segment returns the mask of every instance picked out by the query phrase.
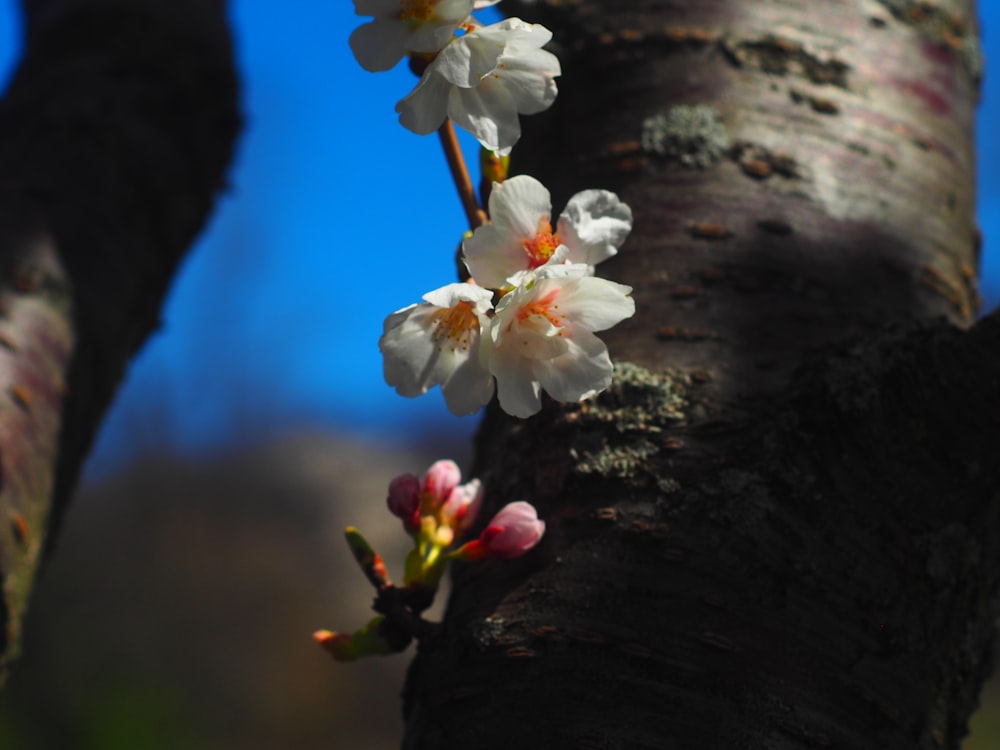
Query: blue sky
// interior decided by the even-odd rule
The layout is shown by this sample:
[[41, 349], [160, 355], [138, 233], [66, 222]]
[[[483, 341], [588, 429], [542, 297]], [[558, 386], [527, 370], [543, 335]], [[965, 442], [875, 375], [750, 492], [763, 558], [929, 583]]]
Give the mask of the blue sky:
[[[350, 53], [346, 38], [359, 21], [349, 0], [299, 1], [294, 12], [273, 0], [232, 0], [231, 13], [243, 83], [247, 125], [230, 181], [233, 186], [176, 279], [163, 316], [164, 324], [135, 359], [102, 430], [87, 473], [93, 478], [144, 452], [162, 449], [193, 455], [302, 426], [349, 431], [384, 440], [404, 440], [426, 428], [471, 435], [478, 420], [449, 415], [438, 392], [419, 399], [403, 399], [383, 383], [376, 342], [386, 313], [416, 301], [422, 293], [454, 280], [452, 257], [465, 223], [435, 137], [417, 137], [397, 125], [393, 104], [413, 87], [413, 78], [404, 65], [377, 76], [361, 70]], [[979, 122], [980, 221], [985, 237], [983, 292], [991, 308], [1000, 297], [1000, 252], [994, 252], [1000, 230], [1000, 144], [991, 136], [1000, 131], [1000, 87], [988, 69]], [[16, 0], [0, 0], [0, 70], [8, 71], [18, 51]], [[996, 59], [1000, 3], [980, 2], [987, 59]], [[475, 144], [466, 139], [467, 157], [475, 161]]]

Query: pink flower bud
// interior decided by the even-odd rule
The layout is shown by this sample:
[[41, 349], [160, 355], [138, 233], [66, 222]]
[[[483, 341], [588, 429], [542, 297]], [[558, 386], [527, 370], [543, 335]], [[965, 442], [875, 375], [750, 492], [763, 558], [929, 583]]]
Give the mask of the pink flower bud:
[[507, 559], [519, 557], [536, 545], [543, 535], [545, 528], [545, 523], [537, 518], [537, 511], [530, 503], [519, 501], [507, 505], [496, 514], [478, 539], [463, 546], [456, 555], [467, 560], [473, 560], [489, 557]]
[[419, 527], [420, 483], [417, 477], [411, 474], [405, 474], [396, 477], [390, 482], [387, 500], [388, 507], [392, 513], [403, 520], [404, 527], [408, 533], [415, 533]]
[[442, 507], [441, 514], [444, 523], [451, 527], [457, 536], [467, 531], [475, 522], [482, 500], [483, 493], [480, 481], [475, 479], [463, 485], [455, 487]]
[[424, 474], [421, 481], [420, 490], [431, 509], [437, 509], [446, 501], [461, 479], [461, 472], [457, 465], [451, 460], [438, 460]]

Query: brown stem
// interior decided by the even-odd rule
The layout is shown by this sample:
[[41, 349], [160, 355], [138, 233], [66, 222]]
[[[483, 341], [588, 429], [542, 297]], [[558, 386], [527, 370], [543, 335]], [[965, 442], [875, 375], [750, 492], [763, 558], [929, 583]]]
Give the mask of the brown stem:
[[448, 164], [471, 229], [474, 230], [487, 222], [488, 217], [477, 201], [470, 177], [457, 139], [453, 124], [450, 119], [446, 119], [443, 125], [439, 128], [438, 132]]

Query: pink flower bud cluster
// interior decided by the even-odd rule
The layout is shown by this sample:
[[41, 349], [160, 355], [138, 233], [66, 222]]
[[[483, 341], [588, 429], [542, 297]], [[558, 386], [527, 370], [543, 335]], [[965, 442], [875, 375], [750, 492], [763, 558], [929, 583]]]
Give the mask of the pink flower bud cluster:
[[481, 483], [475, 479], [460, 485], [461, 473], [456, 463], [449, 460], [438, 460], [419, 478], [411, 474], [399, 475], [390, 482], [387, 503], [390, 511], [402, 520], [404, 527], [409, 534], [416, 534], [422, 527], [421, 519], [429, 517], [436, 521], [436, 525], [450, 528], [457, 534], [465, 532], [475, 521], [482, 499]]
[[[482, 484], [476, 479], [460, 485], [461, 474], [457, 465], [448, 459], [435, 462], [420, 478], [410, 474], [399, 475], [390, 482], [387, 503], [390, 511], [402, 520], [404, 528], [413, 536], [424, 535], [445, 546], [468, 531], [475, 522], [482, 502]], [[478, 539], [463, 546], [455, 555], [463, 559], [474, 560], [489, 557], [508, 559], [522, 555], [535, 546], [544, 534], [545, 524], [538, 519], [535, 508], [527, 502], [519, 501], [507, 505], [494, 516]]]

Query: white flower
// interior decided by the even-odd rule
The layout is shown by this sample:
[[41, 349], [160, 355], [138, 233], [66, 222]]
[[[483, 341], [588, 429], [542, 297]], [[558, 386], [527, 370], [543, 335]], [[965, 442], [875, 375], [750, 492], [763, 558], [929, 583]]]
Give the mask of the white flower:
[[490, 372], [495, 376], [500, 406], [509, 414], [524, 419], [540, 410], [542, 388], [559, 401], [570, 402], [582, 400], [602, 391], [610, 384], [613, 367], [605, 345], [593, 332], [604, 330], [633, 315], [635, 309], [630, 287], [592, 276], [585, 264], [547, 264], [525, 278], [525, 283], [504, 296], [498, 304], [484, 347], [484, 355]]
[[459, 416], [473, 413], [490, 400], [494, 390], [493, 379], [480, 362], [481, 331], [490, 323], [486, 313], [492, 308], [492, 292], [479, 286], [455, 283], [424, 294], [425, 302], [409, 306], [390, 315], [385, 321], [383, 334], [378, 344], [384, 358], [384, 378], [402, 396], [413, 397], [425, 393], [429, 388], [440, 384], [448, 409]]
[[615, 254], [633, 227], [631, 210], [614, 193], [604, 190], [586, 190], [573, 196], [560, 216], [554, 232], [551, 223], [551, 201], [549, 191], [536, 179], [527, 175], [519, 175], [493, 186], [489, 200], [489, 212], [492, 223], [477, 228], [473, 236], [462, 243], [466, 264], [477, 283], [490, 288], [501, 288], [520, 272], [536, 268], [549, 261], [558, 246], [566, 246], [565, 259], [573, 263], [582, 263], [591, 267]]
[[372, 21], [357, 28], [350, 37], [350, 44], [357, 60], [367, 71], [376, 72], [390, 70], [408, 52], [434, 53], [445, 47], [456, 30], [467, 22], [471, 11], [496, 3], [468, 0], [354, 0], [355, 10], [358, 15], [375, 17]]
[[508, 19], [496, 24], [474, 29], [449, 43], [428, 67], [413, 92], [397, 104], [401, 125], [419, 134], [428, 134], [439, 128], [447, 116], [474, 135], [484, 147], [502, 155], [508, 154], [520, 136], [519, 114], [534, 114], [547, 109], [555, 99], [557, 90], [554, 78], [561, 74], [559, 63], [554, 55], [540, 48], [551, 39], [552, 33], [541, 25], [525, 23], [519, 19]]

